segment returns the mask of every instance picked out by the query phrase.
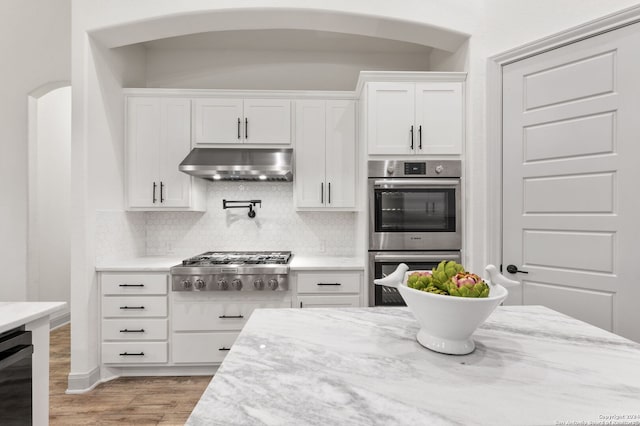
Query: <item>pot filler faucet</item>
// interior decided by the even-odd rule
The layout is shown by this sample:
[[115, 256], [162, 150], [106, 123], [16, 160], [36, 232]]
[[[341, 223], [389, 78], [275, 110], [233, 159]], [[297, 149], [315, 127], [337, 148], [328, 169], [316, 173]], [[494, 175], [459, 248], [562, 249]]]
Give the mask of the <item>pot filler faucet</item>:
[[[249, 218], [254, 218], [256, 215], [256, 211], [252, 208], [259, 204], [261, 208], [261, 200], [253, 200], [239, 201], [229, 200], [223, 199], [223, 209], [234, 208], [249, 208], [248, 214]], [[240, 205], [234, 205], [240, 203], [244, 203]]]

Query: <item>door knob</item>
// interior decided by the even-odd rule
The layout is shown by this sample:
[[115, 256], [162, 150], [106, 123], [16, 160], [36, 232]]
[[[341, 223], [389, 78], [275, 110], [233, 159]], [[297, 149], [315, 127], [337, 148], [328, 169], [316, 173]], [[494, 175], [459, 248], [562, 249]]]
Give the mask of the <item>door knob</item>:
[[518, 267], [512, 264], [511, 264], [506, 267], [507, 272], [513, 274], [517, 273], [521, 273], [528, 274], [528, 271], [519, 270]]

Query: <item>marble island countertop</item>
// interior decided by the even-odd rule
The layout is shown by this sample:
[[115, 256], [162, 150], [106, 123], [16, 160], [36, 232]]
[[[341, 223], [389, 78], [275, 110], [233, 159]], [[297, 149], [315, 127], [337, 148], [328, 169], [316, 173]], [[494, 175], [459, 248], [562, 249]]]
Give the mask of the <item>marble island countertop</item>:
[[435, 353], [419, 345], [415, 338], [419, 326], [407, 308], [297, 309], [262, 309], [254, 312], [189, 418], [188, 425], [543, 425], [576, 424], [606, 424], [607, 416], [629, 416], [627, 424], [640, 424], [640, 351], [640, 345], [541, 306], [511, 306], [498, 308], [474, 334], [477, 349], [469, 355], [457, 356]]
[[66, 306], [66, 302], [0, 302], [0, 333], [52, 314], [62, 309]]

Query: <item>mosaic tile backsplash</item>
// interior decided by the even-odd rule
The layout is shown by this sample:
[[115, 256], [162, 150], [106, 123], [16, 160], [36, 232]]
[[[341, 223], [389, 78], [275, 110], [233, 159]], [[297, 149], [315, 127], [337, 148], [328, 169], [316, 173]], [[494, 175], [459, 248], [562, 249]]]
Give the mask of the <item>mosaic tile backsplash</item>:
[[129, 212], [118, 210], [97, 210], [96, 215], [96, 259], [99, 263], [100, 260], [121, 257], [136, 257], [145, 255], [146, 251], [146, 213], [142, 212]]
[[[207, 212], [167, 212], [121, 213], [121, 215], [143, 215], [144, 229], [144, 249], [142, 255], [173, 255], [184, 257], [210, 250], [288, 250], [300, 255], [350, 256], [355, 254], [355, 212], [296, 212], [293, 203], [293, 184], [284, 182], [268, 183], [246, 182], [207, 182]], [[134, 220], [135, 226], [130, 226], [131, 218], [123, 222], [99, 214], [98, 254], [104, 256], [118, 252], [118, 241], [130, 247], [122, 247], [121, 252], [131, 252], [139, 248], [138, 240], [140, 232], [138, 219]], [[243, 200], [262, 199], [262, 205], [255, 208], [256, 218], [248, 218], [248, 209], [222, 209], [223, 200]], [[107, 235], [110, 228], [118, 223], [126, 225], [131, 237], [125, 238]], [[106, 224], [99, 223], [106, 220]]]

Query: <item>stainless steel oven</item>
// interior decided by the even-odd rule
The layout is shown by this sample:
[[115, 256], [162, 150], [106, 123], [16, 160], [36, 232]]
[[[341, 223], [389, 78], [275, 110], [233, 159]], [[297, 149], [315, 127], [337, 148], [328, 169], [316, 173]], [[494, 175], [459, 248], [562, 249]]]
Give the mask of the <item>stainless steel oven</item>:
[[377, 252], [369, 251], [369, 282], [371, 283], [369, 291], [369, 306], [404, 306], [405, 304], [397, 289], [384, 286], [378, 286], [373, 284], [373, 280], [384, 277], [395, 271], [399, 263], [404, 263], [408, 265], [411, 270], [430, 270], [443, 260], [453, 260], [457, 262], [461, 262], [460, 251], [455, 251], [441, 252], [437, 251], [423, 252], [414, 251], [410, 252]]
[[395, 160], [381, 161], [377, 160], [368, 162], [369, 232], [369, 306], [401, 306], [406, 304], [396, 289], [372, 284], [374, 279], [381, 278], [394, 271], [399, 263], [406, 263], [411, 270], [430, 270], [443, 260], [454, 260], [461, 263], [462, 227], [461, 188], [461, 162], [457, 160]]
[[394, 160], [392, 161], [369, 161], [368, 166], [369, 210], [369, 250], [461, 250], [461, 197], [460, 190], [461, 162], [457, 160], [437, 160], [407, 161]]

